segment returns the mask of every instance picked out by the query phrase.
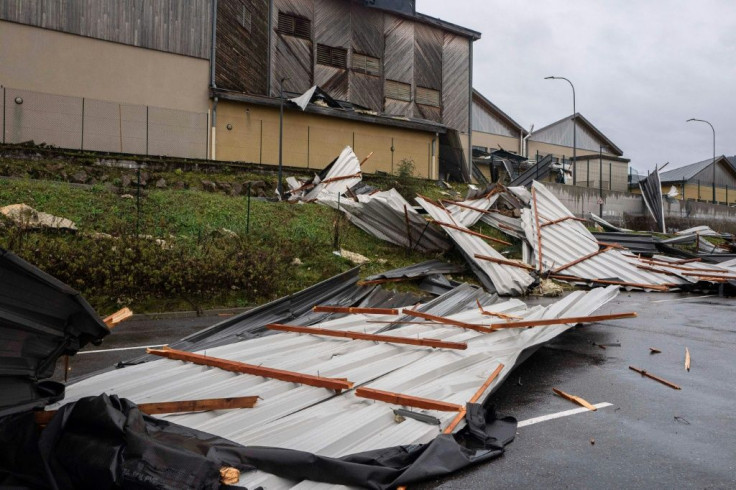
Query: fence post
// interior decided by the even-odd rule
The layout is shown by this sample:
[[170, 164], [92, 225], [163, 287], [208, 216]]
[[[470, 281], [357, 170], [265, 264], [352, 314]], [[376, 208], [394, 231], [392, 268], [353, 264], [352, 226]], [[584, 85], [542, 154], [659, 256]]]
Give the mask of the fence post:
[[682, 200], [685, 201], [686, 199], [685, 193], [686, 191], [686, 181], [684, 177], [683, 176], [681, 187], [682, 185]]
[[609, 161], [609, 191], [613, 190], [612, 189], [612, 162]]
[[149, 155], [149, 107], [147, 104], [146, 109], [146, 155]]
[[3, 144], [5, 144], [6, 140], [6, 89], [7, 88], [3, 87]]
[[85, 99], [83, 96], [82, 101], [82, 108], [81, 129], [81, 139], [80, 150], [84, 150], [84, 131], [85, 109]]

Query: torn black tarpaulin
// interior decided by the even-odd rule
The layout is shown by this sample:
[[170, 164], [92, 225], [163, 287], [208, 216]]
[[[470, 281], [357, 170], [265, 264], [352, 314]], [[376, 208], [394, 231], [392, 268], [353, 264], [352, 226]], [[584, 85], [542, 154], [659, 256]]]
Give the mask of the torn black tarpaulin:
[[[468, 404], [467, 426], [454, 435], [443, 434], [426, 444], [386, 448], [335, 458], [305, 452], [273, 447], [245, 447], [225, 439], [142, 414], [132, 402], [103, 394], [97, 397], [88, 397], [62, 407], [35, 443], [38, 431], [31, 427], [34, 419], [26, 414], [14, 416], [14, 428], [0, 420], [0, 443], [6, 443], [14, 438], [18, 442], [0, 457], [0, 485], [8, 483], [30, 485], [34, 488], [144, 488], [170, 489], [219, 488], [219, 469], [224, 466], [236, 467], [242, 471], [257, 469], [297, 482], [307, 480], [375, 489], [388, 489], [448, 474], [471, 465], [487, 461], [501, 455], [505, 446], [513, 440], [517, 422], [512, 418], [497, 419], [495, 412], [474, 404]], [[48, 470], [45, 484], [37, 473], [44, 465]], [[22, 457], [26, 458], [23, 466], [16, 468], [11, 464]]]

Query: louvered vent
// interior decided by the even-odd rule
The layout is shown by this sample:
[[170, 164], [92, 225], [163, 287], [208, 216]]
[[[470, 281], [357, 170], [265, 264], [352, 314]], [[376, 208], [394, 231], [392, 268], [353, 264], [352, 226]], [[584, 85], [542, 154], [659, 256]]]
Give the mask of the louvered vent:
[[311, 39], [311, 20], [280, 12], [279, 11], [277, 31], [282, 34], [289, 35], [306, 39]]
[[374, 76], [380, 76], [380, 59], [366, 55], [357, 53], [353, 53], [351, 67], [355, 72], [362, 73]]
[[422, 87], [417, 87], [415, 100], [417, 104], [427, 105], [431, 106], [440, 107], [440, 93], [439, 91]]
[[334, 47], [318, 44], [317, 47], [317, 64], [335, 67], [345, 69], [347, 68], [347, 50], [343, 48]]
[[385, 97], [388, 98], [404, 101], [411, 101], [411, 85], [404, 83], [391, 80], [386, 80], [385, 87]]

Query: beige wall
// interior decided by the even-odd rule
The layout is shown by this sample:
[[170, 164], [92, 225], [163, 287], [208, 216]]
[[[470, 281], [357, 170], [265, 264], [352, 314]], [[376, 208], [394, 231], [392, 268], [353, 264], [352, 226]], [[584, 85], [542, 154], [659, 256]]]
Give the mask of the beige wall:
[[0, 21], [0, 85], [12, 88], [42, 92], [51, 94], [72, 96], [190, 111], [205, 112], [209, 109], [208, 91], [209, 77], [209, 62], [205, 60], [124, 45], [23, 25]]
[[[684, 191], [685, 200], [698, 200], [708, 202], [712, 202], [713, 194], [712, 185], [706, 184], [701, 184], [698, 193], [698, 184], [686, 183]], [[736, 189], [732, 188], [716, 187], [716, 200], [722, 204], [731, 204], [736, 203]], [[681, 183], [677, 184], [663, 184], [662, 189], [663, 196], [667, 194], [673, 185], [677, 190], [679, 194], [676, 199], [683, 200], [683, 187]], [[638, 187], [631, 192], [641, 193]]]
[[[283, 165], [315, 169], [325, 168], [346, 146], [351, 145], [360, 160], [373, 151], [372, 157], [363, 165], [363, 170], [368, 173], [379, 171], [394, 173], [402, 159], [413, 159], [415, 167], [415, 176], [437, 179], [438, 160], [432, 154], [433, 133], [396, 128], [288, 110], [284, 113], [284, 124]], [[241, 161], [274, 165], [278, 163], [279, 124], [279, 109], [221, 100], [217, 106], [216, 155], [217, 160]], [[233, 127], [227, 130], [228, 123]]]
[[[538, 151], [540, 155], [540, 158], [548, 154], [552, 154], [558, 158], [565, 157], [565, 159], [570, 159], [573, 155], [573, 148], [569, 147], [528, 140], [528, 157], [535, 160]], [[586, 150], [579, 148], [577, 148], [576, 152], [578, 156], [591, 155], [598, 155], [598, 152]], [[603, 155], [610, 155], [604, 152]]]
[[486, 147], [491, 151], [499, 149], [499, 146], [505, 150], [510, 152], [514, 152], [520, 155], [520, 140], [517, 138], [492, 134], [476, 131], [474, 131], [472, 138], [472, 145]]

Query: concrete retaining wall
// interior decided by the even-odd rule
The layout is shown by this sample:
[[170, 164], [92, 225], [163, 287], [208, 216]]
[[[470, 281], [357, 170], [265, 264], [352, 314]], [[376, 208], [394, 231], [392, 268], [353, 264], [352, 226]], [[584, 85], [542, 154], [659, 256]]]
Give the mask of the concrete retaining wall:
[[[669, 200], [665, 199], [664, 205], [665, 219], [668, 229], [683, 229], [694, 226], [707, 225], [716, 230], [721, 231], [736, 232], [736, 207], [691, 201]], [[622, 192], [608, 191], [603, 190], [603, 218], [614, 224], [635, 229], [648, 229], [653, 221], [640, 195]], [[546, 187], [551, 190], [560, 201], [577, 216], [584, 217], [591, 213], [600, 214], [599, 193], [597, 189], [552, 183], [545, 183]]]

